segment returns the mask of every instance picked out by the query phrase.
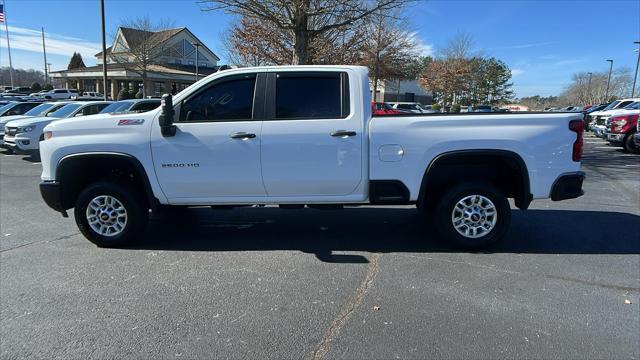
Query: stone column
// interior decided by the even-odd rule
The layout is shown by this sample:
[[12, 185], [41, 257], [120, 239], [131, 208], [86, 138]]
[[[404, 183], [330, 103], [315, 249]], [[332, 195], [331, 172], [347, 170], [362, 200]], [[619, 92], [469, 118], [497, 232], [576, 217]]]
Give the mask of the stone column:
[[101, 93], [100, 88], [100, 80], [99, 78], [95, 80], [96, 82], [96, 86], [95, 91], [99, 93]]
[[82, 79], [78, 79], [77, 81], [77, 85], [76, 87], [78, 91], [79, 91], [84, 88], [84, 80]]
[[65, 87], [66, 89], [70, 89], [71, 88], [70, 83], [71, 82], [67, 79], [66, 81], [65, 79]]
[[112, 79], [111, 82], [111, 97], [113, 101], [117, 100], [117, 94], [118, 96], [117, 87], [117, 80]]

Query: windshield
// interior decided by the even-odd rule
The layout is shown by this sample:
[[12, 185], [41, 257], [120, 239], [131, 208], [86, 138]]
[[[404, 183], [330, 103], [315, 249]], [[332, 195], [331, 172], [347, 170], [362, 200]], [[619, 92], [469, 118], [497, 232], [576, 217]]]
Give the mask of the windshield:
[[640, 102], [634, 102], [624, 107], [624, 109], [631, 110], [640, 109]]
[[617, 106], [620, 102], [621, 101], [617, 100], [611, 103], [602, 110], [604, 111], [610, 110]]
[[23, 115], [27, 116], [41, 116], [45, 115], [48, 110], [54, 106], [54, 104], [46, 103], [45, 104], [41, 104], [35, 107], [28, 111]]
[[13, 107], [13, 103], [9, 103], [7, 104], [6, 104], [0, 107], [0, 114], [4, 114], [4, 112], [12, 107]]
[[50, 117], [60, 118], [64, 118], [69, 116], [78, 109], [84, 105], [85, 104], [76, 103], [74, 104], [69, 104], [62, 107], [54, 112], [49, 114]]
[[121, 101], [123, 102], [116, 102], [109, 105], [103, 109], [100, 113], [107, 113], [120, 112], [128, 110], [134, 103], [130, 101], [125, 101], [127, 102]]

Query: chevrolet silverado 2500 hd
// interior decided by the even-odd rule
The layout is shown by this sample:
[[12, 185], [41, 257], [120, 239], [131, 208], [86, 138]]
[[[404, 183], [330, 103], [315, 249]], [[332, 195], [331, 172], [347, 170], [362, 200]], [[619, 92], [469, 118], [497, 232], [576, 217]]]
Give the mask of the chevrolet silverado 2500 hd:
[[581, 196], [584, 173], [580, 171], [583, 123], [580, 113], [399, 114], [372, 117], [367, 68], [348, 66], [286, 66], [226, 70], [207, 76], [173, 97], [165, 94], [161, 108], [140, 114], [102, 114], [56, 121], [47, 126], [40, 147], [43, 170], [40, 188], [46, 204], [66, 216], [66, 210], [74, 208], [75, 221], [83, 234], [98, 246], [118, 246], [140, 235], [148, 220], [149, 210], [172, 206], [279, 204], [288, 207], [354, 204], [416, 204], [423, 216], [431, 216], [440, 237], [462, 246], [479, 248], [502, 238], [510, 224], [510, 197], [518, 208], [525, 210], [533, 199], [562, 200]]

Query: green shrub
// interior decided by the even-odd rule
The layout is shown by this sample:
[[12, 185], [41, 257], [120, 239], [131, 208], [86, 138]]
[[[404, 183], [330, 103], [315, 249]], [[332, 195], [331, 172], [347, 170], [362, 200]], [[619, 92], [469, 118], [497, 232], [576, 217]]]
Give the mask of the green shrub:
[[436, 111], [440, 111], [441, 109], [441, 105], [439, 104], [433, 104], [432, 106], [432, 110]]
[[452, 113], [459, 113], [461, 108], [459, 104], [455, 104], [451, 106], [450, 111]]
[[50, 84], [45, 84], [43, 90], [45, 90], [49, 91], [54, 89], [52, 85]]
[[123, 100], [131, 99], [132, 98], [131, 95], [128, 90], [123, 88], [119, 92], [117, 98], [118, 101]]
[[36, 92], [38, 92], [42, 90], [42, 86], [37, 82], [33, 82], [31, 86], [31, 91], [35, 93]]

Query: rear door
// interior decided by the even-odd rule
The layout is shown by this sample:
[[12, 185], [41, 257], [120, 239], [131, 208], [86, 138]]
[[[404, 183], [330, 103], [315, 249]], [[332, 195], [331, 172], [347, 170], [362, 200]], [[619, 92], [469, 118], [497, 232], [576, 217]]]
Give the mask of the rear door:
[[[274, 71], [269, 73], [267, 85], [266, 117], [262, 127], [262, 176], [268, 197], [301, 197], [308, 200], [318, 196], [342, 197], [351, 195], [355, 193], [363, 177], [362, 165], [363, 159], [364, 123], [352, 101], [357, 96], [349, 85], [350, 77], [347, 72], [335, 71]], [[358, 83], [352, 78], [351, 83]]]

